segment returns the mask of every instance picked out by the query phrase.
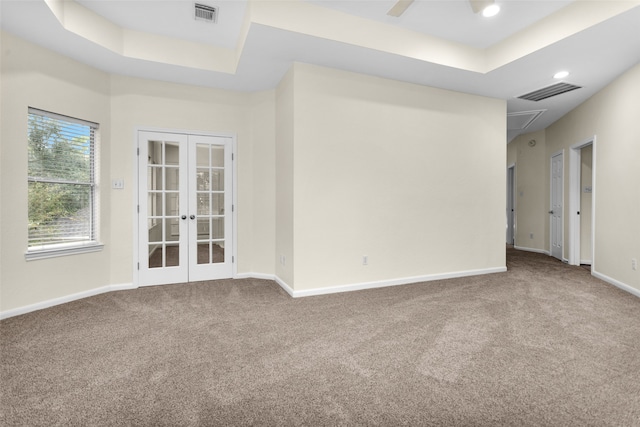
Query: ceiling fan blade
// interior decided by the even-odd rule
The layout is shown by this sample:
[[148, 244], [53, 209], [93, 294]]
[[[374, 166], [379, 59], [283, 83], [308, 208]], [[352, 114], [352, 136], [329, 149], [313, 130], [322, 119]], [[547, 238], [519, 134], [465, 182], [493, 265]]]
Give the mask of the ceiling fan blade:
[[486, 7], [494, 3], [494, 0], [469, 0], [471, 6], [474, 13], [478, 13], [480, 12]]
[[396, 17], [400, 17], [406, 10], [414, 1], [415, 0], [398, 0], [396, 4], [387, 12], [387, 15]]

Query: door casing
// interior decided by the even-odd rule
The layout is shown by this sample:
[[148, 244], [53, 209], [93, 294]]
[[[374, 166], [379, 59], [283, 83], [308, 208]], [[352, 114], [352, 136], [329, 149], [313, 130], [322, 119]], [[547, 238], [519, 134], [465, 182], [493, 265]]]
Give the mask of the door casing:
[[516, 208], [515, 187], [516, 174], [515, 173], [516, 167], [514, 163], [507, 168], [507, 208], [506, 206], [507, 214], [507, 222], [506, 243], [508, 244], [515, 245], [516, 227], [516, 217], [515, 212]]
[[580, 175], [581, 173], [581, 150], [587, 146], [592, 145], [593, 152], [592, 157], [592, 183], [591, 230], [591, 268], [595, 271], [595, 210], [596, 188], [596, 135], [571, 146], [569, 154], [570, 181], [569, 188], [570, 196], [569, 235], [568, 260], [569, 264], [574, 265], [580, 265], [581, 261], [580, 244], [581, 246], [581, 217], [576, 213], [580, 211], [581, 191]]

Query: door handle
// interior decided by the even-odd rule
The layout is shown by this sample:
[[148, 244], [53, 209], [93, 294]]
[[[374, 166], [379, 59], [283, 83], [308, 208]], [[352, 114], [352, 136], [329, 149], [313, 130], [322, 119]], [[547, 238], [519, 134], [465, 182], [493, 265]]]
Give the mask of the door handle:
[[187, 216], [186, 215], [182, 215], [181, 218], [182, 220], [186, 220]]
[[195, 219], [195, 215], [191, 214], [193, 215], [190, 215], [190, 219], [192, 220]]
[[553, 210], [551, 210], [547, 213], [552, 214], [554, 213]]

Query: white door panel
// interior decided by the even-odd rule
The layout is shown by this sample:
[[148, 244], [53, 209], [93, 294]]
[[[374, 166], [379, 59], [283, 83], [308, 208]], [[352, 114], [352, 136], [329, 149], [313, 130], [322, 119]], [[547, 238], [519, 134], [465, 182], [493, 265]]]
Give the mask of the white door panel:
[[551, 160], [551, 209], [549, 213], [551, 215], [550, 220], [550, 231], [551, 255], [561, 260], [563, 256], [563, 167], [563, 154], [560, 153], [553, 156]]

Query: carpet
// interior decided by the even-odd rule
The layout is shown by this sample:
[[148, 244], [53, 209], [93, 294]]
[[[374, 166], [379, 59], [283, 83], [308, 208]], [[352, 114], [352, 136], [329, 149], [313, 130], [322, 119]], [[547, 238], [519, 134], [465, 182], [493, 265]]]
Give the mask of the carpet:
[[592, 277], [584, 268], [569, 266], [545, 255], [507, 249], [508, 272], [338, 294], [292, 299], [274, 282], [254, 279], [226, 280], [151, 287], [108, 293], [0, 321], [0, 372], [1, 376], [0, 421], [5, 426], [100, 425], [194, 426], [199, 425], [379, 425], [460, 426], [507, 425], [548, 426], [640, 426], [640, 299]]

